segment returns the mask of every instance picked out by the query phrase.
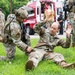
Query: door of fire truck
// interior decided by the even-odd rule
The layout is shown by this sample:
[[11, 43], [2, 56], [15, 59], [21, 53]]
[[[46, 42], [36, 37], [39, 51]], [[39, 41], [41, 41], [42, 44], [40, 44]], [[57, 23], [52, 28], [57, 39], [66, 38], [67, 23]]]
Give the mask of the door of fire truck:
[[[36, 18], [37, 22], [39, 22], [43, 20], [44, 20], [45, 16], [44, 14], [46, 2], [47, 3], [51, 5], [51, 9], [55, 12], [56, 12], [55, 6], [55, 2], [53, 2], [50, 0], [37, 0], [36, 3]], [[56, 14], [54, 14], [54, 21], [56, 21]]]

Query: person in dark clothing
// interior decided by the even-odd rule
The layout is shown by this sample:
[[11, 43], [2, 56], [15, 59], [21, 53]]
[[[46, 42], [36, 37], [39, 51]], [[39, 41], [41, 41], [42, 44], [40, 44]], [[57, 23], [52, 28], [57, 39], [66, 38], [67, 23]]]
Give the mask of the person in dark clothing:
[[20, 24], [22, 31], [21, 38], [22, 42], [24, 42], [26, 44], [30, 46], [31, 45], [30, 41], [30, 37], [28, 33], [27, 32], [26, 28], [23, 23]]
[[60, 14], [57, 20], [58, 20], [58, 21], [60, 25], [60, 29], [59, 34], [62, 35], [63, 35], [63, 16], [61, 11]]

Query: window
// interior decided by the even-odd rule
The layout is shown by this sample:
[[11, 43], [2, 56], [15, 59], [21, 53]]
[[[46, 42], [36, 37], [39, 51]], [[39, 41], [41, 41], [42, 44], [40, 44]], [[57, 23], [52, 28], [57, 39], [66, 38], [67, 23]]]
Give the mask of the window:
[[28, 17], [34, 16], [34, 10], [28, 10]]
[[37, 8], [37, 16], [39, 13], [39, 8]]
[[62, 12], [62, 8], [57, 8], [57, 15], [61, 14], [60, 13], [61, 10]]
[[33, 14], [34, 12], [34, 10], [30, 10], [29, 12], [28, 10], [28, 14]]

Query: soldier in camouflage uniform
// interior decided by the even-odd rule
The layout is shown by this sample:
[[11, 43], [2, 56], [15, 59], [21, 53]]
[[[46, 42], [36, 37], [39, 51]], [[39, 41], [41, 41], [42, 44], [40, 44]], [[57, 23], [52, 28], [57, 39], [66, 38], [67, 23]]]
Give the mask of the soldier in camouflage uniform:
[[0, 40], [4, 39], [2, 38], [4, 35], [3, 36], [4, 32], [4, 26], [5, 20], [5, 16], [2, 12], [2, 9], [0, 7]]
[[[4, 36], [4, 40], [3, 39], [4, 46], [6, 51], [6, 56], [0, 56], [0, 60], [10, 60], [13, 59], [15, 55], [15, 52], [16, 52], [16, 43], [17, 45], [23, 52], [26, 52], [29, 51], [32, 48], [30, 47], [21, 41], [21, 27], [20, 28], [19, 21], [16, 20], [16, 16], [13, 14], [8, 15], [8, 17], [7, 17], [7, 21], [5, 26], [4, 33], [5, 36]], [[27, 18], [28, 15], [26, 11], [24, 11], [22, 9], [18, 9], [17, 11], [19, 15], [18, 15], [19, 17], [17, 17], [18, 19], [20, 19], [22, 22], [24, 19]], [[15, 39], [16, 40], [16, 42], [13, 41], [13, 39]], [[21, 12], [19, 12], [18, 10], [20, 10]], [[19, 44], [21, 44], [21, 46]], [[19, 18], [19, 17], [21, 17]], [[14, 38], [12, 39], [12, 38]], [[22, 47], [21, 47], [22, 46]]]
[[[22, 32], [21, 35], [21, 40], [26, 44], [30, 46], [31, 45], [30, 38], [30, 37], [26, 30], [26, 27], [25, 27], [23, 22], [25, 21], [21, 21], [19, 17], [19, 13], [18, 15], [17, 11], [15, 11], [15, 16], [16, 14], [17, 22], [18, 20], [22, 31], [20, 32]], [[21, 11], [20, 11], [22, 8], [23, 12], [25, 10], [24, 7], [22, 7], [17, 10], [21, 13]], [[26, 12], [25, 14], [27, 14]], [[27, 17], [26, 16], [26, 18], [27, 18]]]
[[66, 63], [64, 58], [62, 54], [58, 53], [56, 53], [54, 52], [54, 48], [57, 46], [62, 46], [64, 48], [69, 48], [71, 40], [70, 37], [71, 29], [69, 29], [66, 31], [66, 35], [67, 35], [66, 41], [63, 40], [59, 38], [58, 37], [56, 33], [59, 31], [59, 27], [60, 27], [59, 23], [57, 22], [52, 23], [51, 27], [49, 32], [47, 32], [45, 28], [44, 29], [43, 24], [46, 22], [41, 22], [43, 23], [37, 23], [39, 24], [35, 25], [35, 29], [34, 27], [35, 31], [36, 32], [40, 35], [40, 39], [38, 43], [34, 48], [34, 51], [29, 54], [29, 56], [28, 60], [26, 64], [26, 70], [30, 70], [35, 68], [35, 66], [36, 68], [38, 64], [43, 58], [46, 59], [53, 60], [53, 61], [61, 66], [61, 67], [66, 68], [71, 68], [75, 67], [75, 63], [71, 63], [71, 64]]
[[[6, 56], [2, 56], [1, 55], [0, 60], [13, 59], [15, 55], [16, 50], [16, 46], [10, 38], [11, 37], [12, 37], [17, 40], [20, 40], [21, 38], [21, 29], [19, 24], [16, 20], [16, 16], [13, 14], [9, 14], [7, 18], [6, 25], [5, 23], [4, 36], [4, 40], [3, 44], [5, 48], [6, 52]], [[10, 23], [10, 24], [7, 23], [11, 22]], [[8, 25], [8, 26], [7, 27], [7, 25]]]
[[68, 16], [70, 21], [72, 25], [72, 47], [75, 47], [75, 0], [67, 0], [66, 3], [68, 7], [68, 12], [69, 12]]

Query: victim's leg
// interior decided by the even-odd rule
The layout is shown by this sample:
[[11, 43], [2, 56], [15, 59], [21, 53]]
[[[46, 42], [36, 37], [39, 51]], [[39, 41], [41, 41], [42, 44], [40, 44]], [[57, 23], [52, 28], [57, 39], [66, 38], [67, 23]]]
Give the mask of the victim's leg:
[[38, 64], [42, 59], [45, 53], [44, 51], [34, 51], [36, 52], [32, 52], [29, 54], [29, 58], [26, 64], [26, 70], [30, 70], [34, 68], [35, 66], [36, 68]]
[[64, 68], [75, 68], [75, 63], [72, 63], [68, 64], [65, 60], [63, 55], [62, 54], [51, 52], [53, 53], [49, 53], [45, 55], [45, 59], [49, 59], [54, 61], [55, 63]]

